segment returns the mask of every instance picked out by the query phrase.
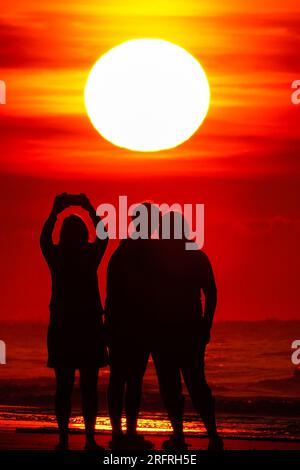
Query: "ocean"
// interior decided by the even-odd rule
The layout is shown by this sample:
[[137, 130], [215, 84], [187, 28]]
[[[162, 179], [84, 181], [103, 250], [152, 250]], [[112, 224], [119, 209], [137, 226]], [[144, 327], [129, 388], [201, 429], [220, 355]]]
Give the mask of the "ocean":
[[[219, 428], [224, 436], [261, 439], [284, 439], [291, 440], [300, 439], [300, 372], [291, 362], [291, 344], [296, 339], [300, 339], [300, 322], [270, 320], [262, 322], [223, 322], [215, 324], [211, 342], [207, 349], [206, 363], [207, 377], [216, 397], [218, 422]], [[55, 429], [55, 418], [53, 412], [54, 379], [52, 370], [46, 368], [46, 338], [47, 326], [43, 324], [18, 324], [0, 323], [0, 339], [5, 341], [7, 349], [7, 365], [0, 365], [0, 428], [30, 428]], [[151, 360], [145, 376], [143, 399], [139, 428], [144, 432], [156, 434], [170, 431], [170, 426], [160, 399], [154, 367]], [[97, 422], [97, 431], [106, 433], [110, 431], [106, 402], [106, 387], [110, 370], [106, 368], [101, 370], [99, 378], [99, 416]], [[202, 424], [195, 413], [187, 396], [185, 427], [187, 434], [205, 434]], [[73, 399], [73, 414], [70, 427], [75, 431], [83, 430], [83, 421], [80, 415], [80, 398], [77, 382]]]

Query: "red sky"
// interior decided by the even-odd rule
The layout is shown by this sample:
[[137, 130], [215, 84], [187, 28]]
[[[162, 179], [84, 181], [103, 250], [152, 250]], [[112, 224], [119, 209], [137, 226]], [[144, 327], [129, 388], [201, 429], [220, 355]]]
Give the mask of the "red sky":
[[[299, 147], [300, 108], [291, 104], [291, 82], [300, 78], [300, 5], [282, 0], [241, 2], [237, 0], [206, 2], [193, 0], [140, 2], [115, 0], [100, 2], [54, 1], [45, 5], [30, 1], [11, 0], [0, 19], [0, 79], [7, 83], [7, 104], [0, 107], [0, 205], [2, 216], [1, 245], [1, 287], [0, 305], [1, 319], [46, 320], [50, 286], [48, 272], [39, 251], [38, 238], [43, 221], [49, 211], [55, 193], [63, 191], [86, 192], [96, 205], [102, 202], [115, 202], [119, 194], [128, 194], [130, 203], [151, 198], [158, 202], [205, 203], [205, 249], [212, 259], [219, 287], [218, 319], [299, 318], [298, 282], [300, 263], [298, 243], [300, 229], [299, 184], [300, 180]], [[84, 109], [83, 89], [89, 70], [102, 53], [121, 42], [136, 37], [157, 37], [172, 41], [186, 48], [199, 59], [206, 71], [212, 92], [211, 108], [203, 125], [189, 141], [175, 149], [155, 154], [141, 154], [119, 149], [104, 141], [91, 126]], [[100, 274], [105, 275], [105, 263]]]

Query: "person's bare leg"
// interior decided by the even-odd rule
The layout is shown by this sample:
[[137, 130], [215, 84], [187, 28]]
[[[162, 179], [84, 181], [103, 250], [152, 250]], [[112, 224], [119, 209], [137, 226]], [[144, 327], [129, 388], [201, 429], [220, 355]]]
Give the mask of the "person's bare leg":
[[85, 449], [89, 450], [93, 450], [100, 449], [95, 440], [95, 431], [96, 421], [98, 409], [98, 388], [97, 390], [99, 369], [98, 367], [87, 366], [80, 369], [80, 384], [82, 404], [82, 411], [84, 419], [85, 425], [86, 440]]
[[59, 431], [59, 441], [56, 447], [57, 450], [68, 450], [68, 432], [69, 422], [71, 414], [71, 398], [74, 385], [75, 375], [75, 368], [61, 367], [59, 368], [55, 368], [56, 383], [55, 406], [55, 410]]
[[184, 449], [186, 446], [184, 437], [183, 422], [184, 398], [182, 392], [182, 388], [180, 370], [175, 357], [168, 351], [163, 349], [156, 351], [152, 354], [157, 374], [161, 396], [167, 412], [173, 431], [173, 435], [169, 440], [164, 442], [163, 447], [166, 449]]
[[138, 418], [140, 407], [142, 391], [142, 381], [138, 378], [134, 378], [132, 377], [128, 379], [126, 386], [125, 399], [125, 409], [126, 419], [127, 435], [131, 436], [136, 434], [137, 430], [137, 426]]
[[205, 354], [205, 348], [194, 347], [194, 350], [187, 347], [186, 349], [187, 353], [182, 370], [183, 377], [194, 407], [200, 416], [206, 429], [209, 439], [209, 450], [221, 450], [223, 447], [223, 443], [221, 438], [218, 433], [217, 429], [215, 411], [215, 401], [210, 388], [206, 381], [205, 374], [204, 358]]
[[113, 436], [117, 436], [122, 435], [122, 426], [121, 422], [125, 390], [125, 378], [121, 369], [112, 364], [111, 367], [110, 375], [107, 394], [108, 406], [109, 414], [112, 428], [112, 432]]
[[143, 380], [146, 370], [150, 354], [149, 350], [142, 344], [137, 343], [133, 350], [131, 355], [130, 366], [128, 369], [125, 396], [125, 409], [127, 433], [128, 436], [136, 436], [137, 432], [137, 427], [142, 395]]

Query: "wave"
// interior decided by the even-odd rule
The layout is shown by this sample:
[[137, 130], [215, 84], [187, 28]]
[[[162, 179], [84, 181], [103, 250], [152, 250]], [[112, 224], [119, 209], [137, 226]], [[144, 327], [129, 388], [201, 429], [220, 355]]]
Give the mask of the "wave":
[[[220, 431], [223, 436], [229, 438], [275, 440], [296, 441], [300, 439], [300, 427], [298, 419], [293, 417], [275, 419], [270, 417], [248, 416], [228, 416], [222, 415], [218, 417], [218, 426]], [[57, 428], [54, 414], [43, 412], [37, 408], [15, 407], [6, 408], [0, 407], [0, 428], [7, 430], [11, 429], [21, 432], [27, 432], [50, 433], [57, 432]], [[171, 429], [169, 421], [164, 413], [141, 413], [138, 425], [139, 432], [154, 434], [170, 433]], [[198, 417], [192, 414], [185, 414], [185, 431], [187, 435], [196, 436], [206, 435], [205, 430], [201, 421]], [[108, 416], [103, 414], [98, 416], [96, 428], [98, 432], [102, 434], [111, 432], [110, 422]], [[80, 415], [75, 413], [72, 417], [70, 426], [71, 432], [83, 432], [84, 426], [83, 419]]]
[[275, 379], [271, 379], [259, 380], [251, 384], [247, 387], [250, 389], [252, 388], [257, 390], [261, 389], [262, 390], [268, 390], [274, 392], [280, 393], [282, 395], [292, 396], [292, 395], [296, 396], [300, 396], [300, 378], [297, 376], [290, 377], [280, 378]]

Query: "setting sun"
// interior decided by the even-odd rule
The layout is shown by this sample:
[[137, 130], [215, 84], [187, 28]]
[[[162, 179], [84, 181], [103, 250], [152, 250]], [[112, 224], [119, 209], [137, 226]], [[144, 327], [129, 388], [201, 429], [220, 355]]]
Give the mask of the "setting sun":
[[199, 62], [189, 53], [184, 49], [168, 41], [157, 39], [139, 39], [128, 41], [110, 50], [97, 61], [91, 70], [85, 88], [85, 105], [92, 124], [103, 137], [115, 145], [135, 151], [152, 152], [175, 147], [187, 140], [194, 134], [203, 121], [209, 108], [210, 96], [209, 84], [204, 71]]

